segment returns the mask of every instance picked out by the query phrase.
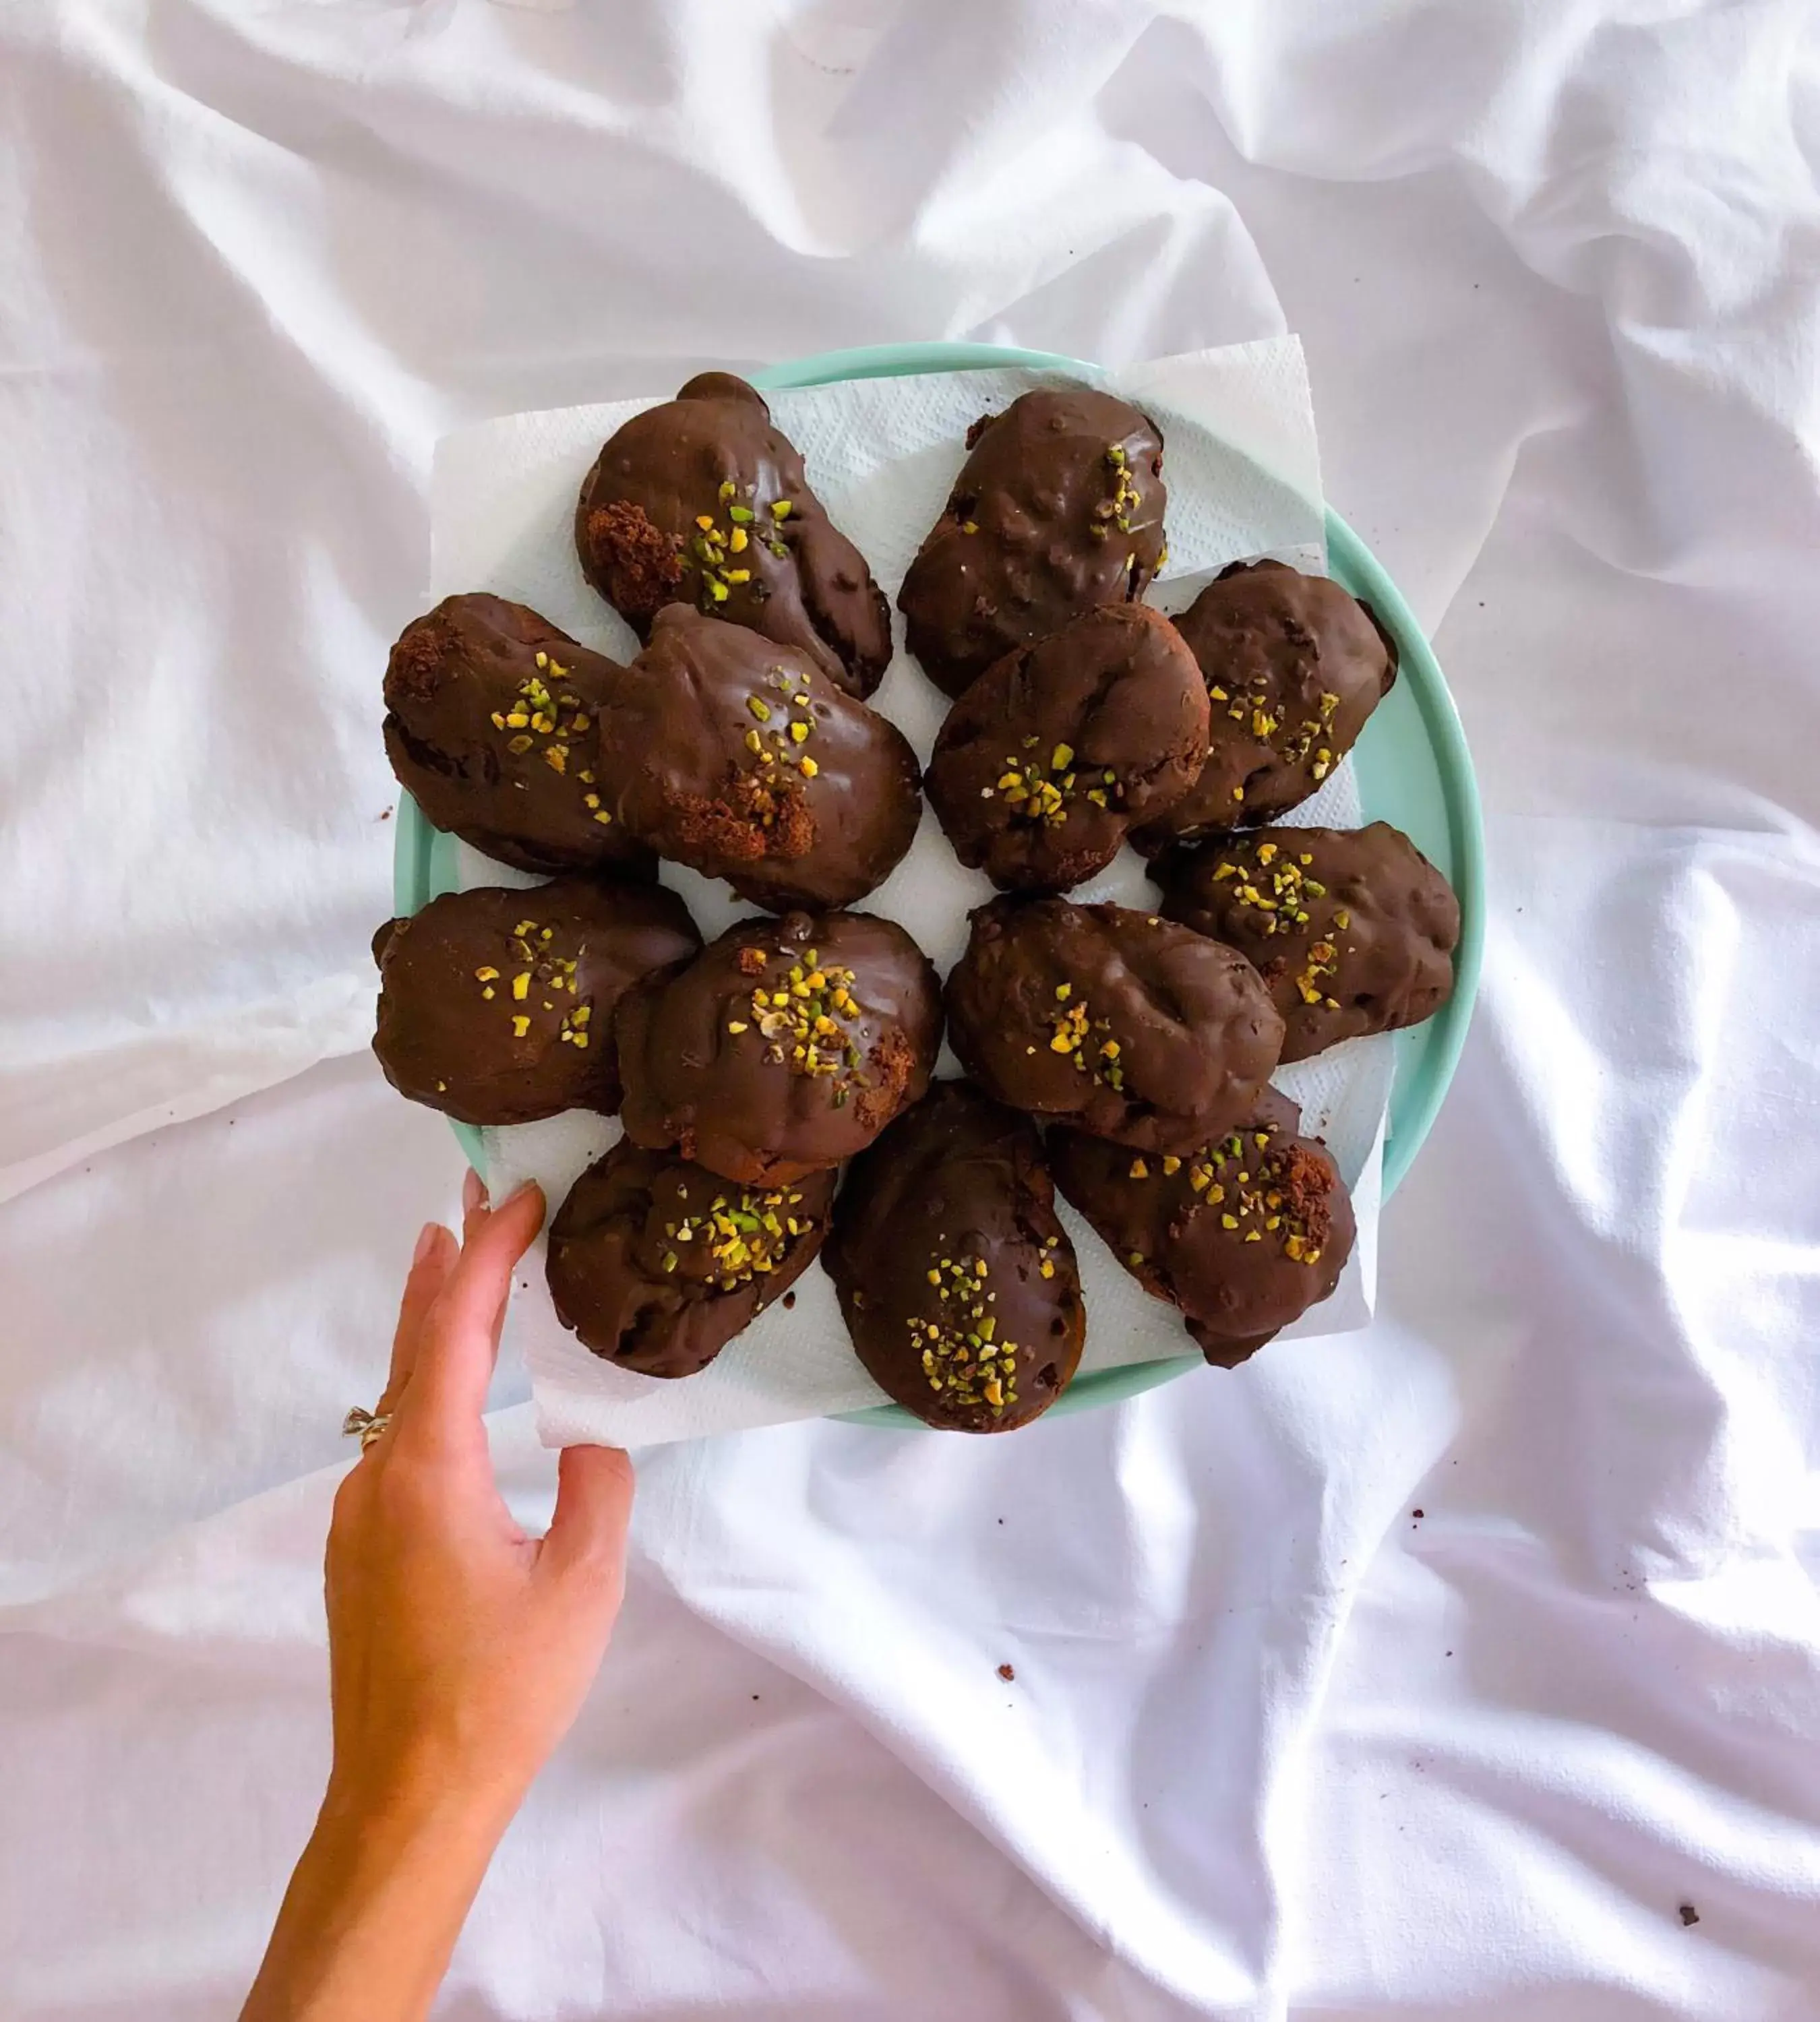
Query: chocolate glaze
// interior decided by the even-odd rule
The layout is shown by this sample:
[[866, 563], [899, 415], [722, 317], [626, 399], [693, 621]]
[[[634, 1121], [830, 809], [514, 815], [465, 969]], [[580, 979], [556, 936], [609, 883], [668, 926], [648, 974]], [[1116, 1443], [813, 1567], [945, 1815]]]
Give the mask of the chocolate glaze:
[[1257, 966], [1285, 1023], [1285, 1062], [1303, 1059], [1348, 1038], [1418, 1024], [1434, 1013], [1451, 995], [1460, 920], [1457, 899], [1445, 880], [1402, 832], [1381, 822], [1358, 830], [1269, 827], [1169, 854], [1151, 873], [1164, 891], [1163, 914], [1236, 947]]
[[385, 743], [395, 773], [429, 821], [496, 860], [536, 872], [603, 868], [652, 877], [656, 866], [651, 855], [585, 803], [599, 710], [619, 670], [524, 606], [481, 593], [449, 597], [407, 626], [391, 650], [385, 682]]
[[926, 782], [930, 799], [962, 863], [984, 870], [1001, 890], [1064, 890], [1095, 875], [1113, 860], [1132, 823], [1156, 818], [1182, 795], [1197, 777], [1208, 744], [1208, 695], [1196, 662], [1168, 619], [1144, 605], [1107, 605], [1087, 612], [1040, 641], [1007, 655], [980, 676], [952, 706], [937, 739]]
[[879, 885], [911, 845], [921, 812], [918, 767], [912, 746], [892, 723], [851, 696], [798, 652], [677, 604], [658, 613], [648, 644], [616, 684], [599, 765], [601, 791], [621, 827], [666, 857], [729, 882], [741, 897], [775, 911], [846, 906]]
[[992, 663], [1099, 604], [1136, 603], [1159, 567], [1164, 549], [1161, 436], [1147, 418], [1127, 402], [1080, 385], [1029, 392], [996, 416], [982, 417], [968, 433], [968, 454], [942, 513], [908, 570], [897, 601], [906, 618], [908, 644], [939, 688], [956, 698]]
[[613, 1038], [613, 1016], [623, 992], [648, 973], [693, 954], [702, 943], [681, 899], [663, 887], [570, 877], [528, 890], [482, 887], [434, 899], [414, 917], [389, 922], [375, 939], [381, 984], [374, 1049], [388, 1080], [403, 1094], [473, 1125], [524, 1123], [576, 1108], [615, 1114], [621, 1094]]
[[1332, 580], [1267, 560], [1233, 565], [1203, 591], [1175, 622], [1200, 663], [1212, 703], [1207, 761], [1194, 787], [1161, 818], [1134, 831], [1131, 840], [1148, 855], [1173, 842], [1268, 821], [1313, 795], [1347, 753], [1396, 676], [1395, 646], [1369, 609]]
[[581, 489], [574, 523], [577, 551], [587, 578], [645, 637], [658, 610], [678, 600], [804, 654], [830, 679], [862, 699], [875, 688], [892, 655], [888, 606], [857, 548], [835, 527], [808, 483], [799, 452], [771, 423], [768, 407], [755, 389], [732, 374], [711, 372], [689, 381], [673, 400], [635, 415], [606, 441]]
[[1160, 917], [1107, 904], [1081, 907], [1058, 898], [1025, 902], [999, 900], [974, 913], [969, 945], [947, 981], [946, 1004], [950, 1038], [958, 1058], [989, 1093], [1022, 1110], [1074, 1122], [1087, 1130], [1131, 1146], [1171, 1152], [1197, 1146], [1246, 1112], [1277, 1061], [1283, 1024], [1255, 970], [1232, 950]]
[[1353, 1244], [1356, 1229], [1349, 1195], [1325, 1148], [1299, 1135], [1296, 1105], [1270, 1089], [1235, 1130], [1178, 1158], [1138, 1155], [1073, 1129], [1051, 1131], [1047, 1148], [1058, 1185], [1146, 1291], [1177, 1306], [1208, 1362], [1233, 1367], [1335, 1290]]
[[791, 1185], [767, 1190], [738, 1187], [671, 1152], [651, 1152], [623, 1140], [579, 1176], [550, 1225], [546, 1273], [557, 1318], [594, 1352], [619, 1366], [656, 1377], [682, 1378], [697, 1372], [799, 1276], [821, 1247], [835, 1188], [832, 1171], [809, 1175]]
[[1076, 1371], [1084, 1339], [1085, 1319], [1073, 1248], [1053, 1208], [1053, 1188], [1035, 1128], [965, 1082], [941, 1082], [855, 1161], [840, 1192], [825, 1257], [858, 1358], [888, 1395], [933, 1427], [974, 1433], [1005, 1432], [1027, 1423], [1054, 1402]]
[[[926, 1089], [941, 1036], [939, 986], [933, 967], [901, 926], [867, 914], [836, 912], [740, 922], [686, 965], [628, 995], [616, 1024], [627, 1135], [651, 1149], [671, 1147], [730, 1180], [777, 1185], [853, 1156]], [[813, 1030], [817, 1014], [832, 1021], [831, 1033]]]

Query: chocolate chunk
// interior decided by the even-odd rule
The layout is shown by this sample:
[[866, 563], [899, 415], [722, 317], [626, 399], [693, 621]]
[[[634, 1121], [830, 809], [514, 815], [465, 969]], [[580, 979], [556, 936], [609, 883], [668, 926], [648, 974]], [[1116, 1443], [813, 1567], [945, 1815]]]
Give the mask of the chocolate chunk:
[[1028, 902], [998, 900], [973, 914], [970, 943], [947, 981], [946, 1005], [952, 1045], [964, 1066], [996, 1097], [1040, 1115], [1067, 1119], [1098, 1135], [1147, 1150], [1178, 1152], [1198, 1146], [1246, 1112], [1277, 1061], [1283, 1024], [1255, 969], [1231, 949], [1161, 918], [1106, 903], [1083, 907], [1058, 898]]
[[892, 723], [849, 695], [801, 654], [677, 604], [658, 614], [647, 646], [617, 681], [606, 718], [600, 762], [601, 790], [620, 826], [666, 857], [729, 882], [742, 897], [774, 911], [845, 906], [876, 889], [910, 848], [921, 812], [918, 767], [912, 746]]
[[576, 1108], [614, 1115], [622, 1097], [613, 1036], [614, 1012], [624, 991], [649, 973], [693, 955], [702, 943], [681, 899], [660, 886], [567, 878], [529, 890], [484, 887], [436, 898], [412, 918], [392, 921], [375, 939], [382, 980], [374, 1049], [388, 1080], [403, 1094], [473, 1125], [528, 1122]]
[[1073, 1248], [1053, 1208], [1054, 1190], [1034, 1126], [965, 1082], [938, 1084], [853, 1163], [839, 1195], [825, 1258], [858, 1359], [890, 1396], [933, 1427], [972, 1433], [1005, 1432], [1028, 1423], [1056, 1400], [1074, 1374], [1084, 1341], [1085, 1319]]
[[1300, 1136], [1296, 1105], [1268, 1089], [1237, 1128], [1190, 1152], [1165, 1158], [1138, 1155], [1073, 1129], [1051, 1131], [1047, 1149], [1058, 1185], [1149, 1294], [1176, 1305], [1208, 1362], [1233, 1367], [1335, 1290], [1354, 1240], [1354, 1220], [1348, 1194], [1325, 1148]]
[[1349, 750], [1397, 673], [1395, 646], [1369, 609], [1332, 580], [1267, 560], [1232, 565], [1204, 590], [1175, 622], [1200, 663], [1212, 706], [1207, 760], [1196, 785], [1161, 818], [1134, 831], [1131, 840], [1148, 855], [1172, 842], [1267, 821], [1312, 796]]
[[450, 597], [407, 626], [392, 649], [385, 681], [385, 741], [394, 772], [429, 821], [495, 860], [535, 872], [604, 868], [654, 877], [654, 859], [587, 801], [598, 712], [619, 670], [523, 605], [479, 593]]
[[767, 405], [755, 389], [732, 374], [711, 372], [689, 381], [674, 399], [635, 415], [606, 441], [581, 489], [574, 523], [577, 550], [587, 578], [645, 637], [658, 610], [678, 600], [806, 655], [827, 677], [862, 699], [876, 687], [892, 655], [888, 605], [858, 549], [834, 527], [807, 481], [799, 452], [771, 423]]
[[594, 1352], [622, 1367], [656, 1377], [685, 1377], [707, 1367], [723, 1347], [799, 1277], [822, 1246], [835, 1187], [831, 1170], [772, 1189], [739, 1187], [672, 1153], [646, 1150], [623, 1140], [580, 1176], [554, 1217], [548, 1240], [547, 1277], [557, 1317]]
[[1137, 408], [1111, 396], [1077, 385], [1026, 392], [998, 416], [982, 418], [967, 436], [968, 454], [942, 513], [910, 566], [898, 597], [910, 648], [943, 692], [956, 698], [992, 663], [1099, 604], [1136, 603], [1159, 567], [1164, 553], [1162, 441], [1157, 429]]
[[616, 1024], [627, 1135], [651, 1149], [671, 1147], [732, 1181], [775, 1187], [853, 1156], [926, 1089], [941, 1035], [939, 984], [928, 959], [896, 923], [864, 914], [835, 912], [744, 922], [728, 930], [689, 965], [628, 995]]
[[1237, 948], [1258, 967], [1285, 1023], [1285, 1062], [1301, 1060], [1350, 1038], [1416, 1024], [1431, 1016], [1450, 996], [1460, 922], [1458, 902], [1446, 881], [1401, 831], [1380, 822], [1357, 831], [1294, 827], [1267, 828], [1171, 852], [1151, 873], [1164, 891], [1163, 914]]
[[961, 863], [985, 871], [1000, 890], [1063, 890], [1092, 877], [1111, 862], [1132, 823], [1157, 816], [1185, 793], [1197, 776], [1208, 742], [1207, 696], [1197, 663], [1166, 618], [1143, 605], [1111, 605], [1088, 612], [1036, 644], [1008, 655], [978, 678], [952, 708], [937, 739], [926, 782], [930, 798]]

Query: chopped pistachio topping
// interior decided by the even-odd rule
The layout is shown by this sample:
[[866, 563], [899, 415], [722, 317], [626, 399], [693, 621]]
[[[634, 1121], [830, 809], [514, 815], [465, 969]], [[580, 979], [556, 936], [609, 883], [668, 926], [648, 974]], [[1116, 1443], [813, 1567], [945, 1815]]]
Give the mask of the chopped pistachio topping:
[[[698, 607], [711, 615], [729, 601], [735, 590], [743, 591], [752, 603], [762, 603], [769, 594], [762, 578], [755, 578], [749, 565], [729, 566], [729, 558], [748, 553], [751, 542], [751, 530], [761, 516], [753, 501], [756, 487], [749, 484], [743, 487], [730, 476], [720, 480], [714, 502], [725, 516], [725, 526], [711, 512], [695, 516], [695, 531], [685, 551], [699, 577]], [[792, 509], [789, 501], [777, 501], [769, 506], [769, 517], [780, 523]], [[760, 535], [765, 545], [780, 557], [788, 557], [788, 549], [773, 535]]]
[[996, 1294], [989, 1289], [991, 1268], [984, 1257], [939, 1256], [924, 1275], [936, 1294], [934, 1317], [912, 1316], [907, 1323], [925, 1378], [943, 1403], [961, 1410], [987, 1408], [997, 1415], [1018, 1403], [1018, 1344], [998, 1337], [998, 1321], [990, 1308]]
[[1277, 844], [1266, 841], [1247, 847], [1243, 845], [1214, 866], [1215, 882], [1231, 882], [1233, 897], [1242, 907], [1257, 914], [1266, 936], [1292, 932], [1310, 924], [1307, 900], [1326, 897], [1326, 886], [1307, 874], [1307, 865], [1312, 859], [1288, 856]]
[[[1142, 506], [1142, 495], [1134, 480], [1127, 453], [1121, 443], [1108, 445], [1104, 461], [1114, 486], [1110, 495], [1098, 502], [1092, 509], [1091, 531], [1096, 538], [1106, 538], [1113, 528], [1127, 536], [1132, 531], [1131, 514]], [[1127, 557], [1127, 568], [1133, 558]]]
[[835, 1106], [844, 1107], [849, 1088], [865, 1083], [863, 1053], [855, 1033], [864, 1009], [853, 994], [854, 972], [839, 965], [819, 964], [819, 951], [781, 949], [773, 957], [758, 949], [745, 950], [756, 961], [740, 966], [756, 979], [750, 998], [750, 1015], [729, 1020], [726, 1030], [736, 1037], [755, 1027], [769, 1059], [803, 1076], [832, 1078]]
[[[1241, 847], [1215, 865], [1214, 881], [1231, 884], [1233, 897], [1242, 908], [1257, 915], [1266, 937], [1309, 929], [1312, 923], [1308, 903], [1328, 897], [1328, 886], [1308, 874], [1314, 861], [1311, 852], [1289, 855], [1274, 842], [1265, 841]], [[1312, 941], [1303, 966], [1293, 980], [1303, 1004], [1338, 1010], [1339, 1004], [1328, 987], [1338, 970], [1341, 951], [1329, 934]], [[1334, 913], [1335, 928], [1343, 933], [1351, 927], [1351, 912], [1341, 907]]]
[[[747, 697], [746, 709], [762, 729], [747, 730], [742, 741], [758, 762], [753, 772], [762, 785], [787, 787], [795, 783], [777, 780], [773, 769], [782, 766], [809, 780], [819, 776], [820, 763], [802, 749], [817, 728], [813, 707], [813, 682], [809, 676], [777, 664], [766, 673], [765, 684], [778, 699], [770, 700], [755, 694]], [[762, 798], [755, 813], [762, 827], [773, 827], [787, 811], [788, 801], [780, 795], [768, 801]]]
[[[492, 713], [494, 728], [506, 734], [506, 750], [513, 757], [522, 757], [535, 750], [539, 758], [560, 775], [568, 776], [573, 740], [592, 728], [592, 718], [583, 697], [566, 686], [570, 671], [541, 650], [535, 655], [538, 673], [527, 676], [519, 684], [517, 702], [507, 710]], [[611, 822], [611, 815], [600, 808], [598, 794], [585, 797], [594, 821], [605, 826]], [[579, 775], [583, 783], [592, 783], [593, 773], [584, 771]]]
[[1073, 1002], [1072, 985], [1057, 985], [1054, 995], [1063, 1007], [1053, 1013], [1049, 1050], [1070, 1058], [1076, 1071], [1087, 1075], [1093, 1081], [1121, 1091], [1124, 1079], [1120, 1043], [1111, 1037], [1109, 1022], [1093, 1019], [1086, 1003]]
[[1069, 799], [1078, 793], [1102, 809], [1124, 798], [1124, 788], [1110, 768], [1087, 772], [1078, 767], [1076, 750], [1065, 741], [1054, 744], [1046, 764], [1033, 748], [1039, 740], [1027, 737], [1021, 754], [1006, 754], [994, 785], [981, 790], [982, 798], [1001, 797], [1011, 808], [1014, 819], [1059, 827], [1068, 820]]
[[[682, 1191], [685, 1213], [662, 1225], [666, 1240], [680, 1246], [702, 1246], [689, 1254], [706, 1259], [707, 1280], [722, 1291], [731, 1291], [777, 1270], [796, 1240], [813, 1230], [813, 1217], [802, 1213], [803, 1194], [790, 1188], [769, 1190], [729, 1188], [714, 1192], [699, 1210], [688, 1205], [687, 1189]], [[678, 1268], [679, 1252], [673, 1248], [664, 1252], [662, 1267], [667, 1273]]]
[[1334, 976], [1338, 968], [1338, 951], [1332, 940], [1323, 939], [1313, 943], [1308, 951], [1308, 962], [1296, 979], [1296, 987], [1305, 1006], [1322, 1006], [1337, 1011], [1339, 1003], [1322, 986], [1326, 980]]
[[[519, 965], [509, 979], [507, 1014], [515, 1038], [528, 1037], [532, 1024], [528, 1006], [535, 987], [535, 1000], [545, 1011], [555, 1011], [565, 995], [572, 1000], [579, 995], [578, 960], [555, 953], [555, 930], [527, 917], [516, 922], [506, 940], [512, 958]], [[558, 1033], [559, 1039], [586, 1049], [592, 1007], [573, 1002], [564, 1009]], [[498, 995], [494, 984], [505, 980], [499, 966], [484, 963], [473, 971], [483, 1002], [495, 1002]]]
[[[1295, 723], [1281, 713], [1281, 703], [1273, 704], [1268, 700], [1269, 677], [1260, 671], [1237, 694], [1221, 684], [1209, 684], [1209, 701], [1258, 741], [1294, 765], [1309, 763], [1311, 776], [1317, 783], [1325, 779], [1336, 761], [1331, 742], [1332, 728], [1339, 704], [1339, 695], [1329, 691], [1320, 693], [1314, 712]], [[1234, 789], [1234, 799], [1244, 798], [1242, 790]]]
[[[1190, 1197], [1184, 1206], [1190, 1214], [1204, 1208], [1217, 1212], [1220, 1229], [1247, 1243], [1275, 1239], [1289, 1261], [1311, 1266], [1319, 1262], [1330, 1227], [1330, 1173], [1305, 1145], [1282, 1141], [1274, 1127], [1219, 1139], [1186, 1159], [1164, 1159], [1161, 1178], [1175, 1179], [1185, 1170]], [[1150, 1177], [1142, 1159], [1133, 1159], [1128, 1177], [1138, 1181]]]

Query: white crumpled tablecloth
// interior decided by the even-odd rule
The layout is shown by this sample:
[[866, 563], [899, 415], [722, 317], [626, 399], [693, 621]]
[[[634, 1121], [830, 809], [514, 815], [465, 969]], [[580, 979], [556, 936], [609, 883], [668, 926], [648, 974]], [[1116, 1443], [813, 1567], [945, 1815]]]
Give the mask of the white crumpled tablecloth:
[[[1451, 1101], [1386, 1222], [1374, 1327], [990, 1444], [810, 1424], [669, 1448], [645, 1462], [627, 1615], [585, 1716], [510, 1833], [455, 1959], [446, 2016], [858, 2022], [1494, 2018], [1496, 2022], [1793, 2022], [1820, 2013], [1820, 1136], [1815, 1133], [1820, 489], [1820, 50], [1800, 0], [1365, 0], [1171, 9], [1083, 0], [686, 0], [512, 8], [472, 0], [46, 4], [1, 12], [0, 556], [9, 669], [0, 729], [0, 2012], [26, 2022], [185, 2022], [232, 2014], [319, 1792], [328, 1742], [317, 1569], [345, 1406], [373, 1396], [415, 1226], [451, 1205], [459, 1166], [440, 1119], [393, 1100], [363, 1053], [372, 986], [364, 940], [388, 907], [390, 786], [376, 734], [383, 649], [422, 594], [431, 444], [486, 414], [629, 395], [693, 370], [874, 341], [972, 335], [1119, 362], [1296, 330], [1307, 347], [1328, 491], [1410, 593], [1454, 680], [1487, 796], [1495, 893], [1483, 1006]], [[551, 1486], [512, 1363], [499, 1378], [496, 1451], [516, 1502], [535, 1519]]]

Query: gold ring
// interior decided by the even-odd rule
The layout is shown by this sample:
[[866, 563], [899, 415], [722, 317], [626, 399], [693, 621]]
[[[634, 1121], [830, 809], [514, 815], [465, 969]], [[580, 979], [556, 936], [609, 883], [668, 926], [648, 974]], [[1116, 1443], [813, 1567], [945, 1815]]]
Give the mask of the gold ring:
[[390, 1422], [390, 1414], [376, 1414], [356, 1406], [347, 1412], [341, 1428], [344, 1436], [358, 1436], [363, 1454], [385, 1430]]

